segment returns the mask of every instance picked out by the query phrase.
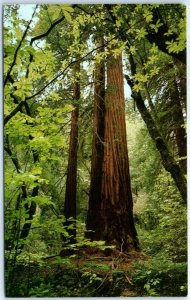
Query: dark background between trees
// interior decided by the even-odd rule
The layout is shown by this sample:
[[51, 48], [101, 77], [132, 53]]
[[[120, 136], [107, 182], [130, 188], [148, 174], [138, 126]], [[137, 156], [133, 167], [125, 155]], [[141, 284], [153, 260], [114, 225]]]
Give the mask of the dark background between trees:
[[176, 4], [118, 5], [64, 5], [33, 5], [28, 7], [31, 12], [31, 20], [26, 20], [21, 14], [19, 5], [4, 5], [4, 148], [5, 188], [4, 214], [5, 228], [5, 286], [6, 296], [21, 297], [104, 296], [183, 296], [187, 294], [187, 233], [186, 228], [187, 200], [186, 95], [186, 6]]

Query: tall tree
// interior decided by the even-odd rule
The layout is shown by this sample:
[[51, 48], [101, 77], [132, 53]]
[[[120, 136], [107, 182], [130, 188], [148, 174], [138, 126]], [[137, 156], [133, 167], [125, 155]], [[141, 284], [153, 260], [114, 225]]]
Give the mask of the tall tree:
[[[124, 91], [124, 87], [122, 65], [122, 58], [120, 54], [116, 59], [112, 54], [108, 55], [107, 72], [107, 90], [105, 96], [105, 71], [104, 62], [97, 64], [95, 74], [94, 107], [94, 127], [92, 151], [91, 170], [91, 182], [88, 213], [87, 218], [87, 229], [91, 231], [87, 232], [87, 236], [93, 239], [103, 239], [109, 243], [114, 243], [118, 249], [124, 251], [138, 248], [138, 241], [133, 219], [133, 206], [130, 179], [126, 133], [125, 114]], [[103, 47], [103, 39], [101, 38], [98, 46]]]
[[[95, 72], [94, 102], [93, 123], [93, 139], [92, 146], [91, 169], [91, 182], [90, 189], [89, 204], [87, 218], [87, 229], [89, 230], [86, 235], [95, 240], [100, 239], [102, 227], [101, 229], [102, 222], [100, 213], [101, 205], [101, 199], [102, 177], [103, 156], [104, 152], [104, 138], [105, 116], [105, 65], [104, 61], [100, 62], [101, 63], [96, 63]], [[103, 48], [104, 40], [103, 38], [99, 38], [98, 44], [97, 46]], [[103, 51], [99, 50], [98, 52]]]
[[[134, 34], [131, 40], [132, 35], [128, 35], [122, 30], [117, 28], [118, 15], [114, 12], [115, 6], [113, 5], [105, 5], [108, 11], [115, 26], [112, 30], [119, 33], [122, 40], [127, 44], [126, 51], [129, 55], [129, 63], [131, 71], [132, 79], [127, 74], [126, 78], [128, 83], [132, 90], [132, 96], [141, 115], [147, 126], [149, 133], [151, 137], [155, 143], [157, 148], [160, 153], [162, 160], [163, 165], [166, 170], [170, 173], [180, 193], [183, 200], [183, 203], [187, 203], [187, 184], [182, 170], [174, 157], [171, 153], [162, 133], [159, 131], [157, 126], [145, 104], [142, 95], [140, 91], [135, 89], [135, 83], [139, 83], [143, 79], [136, 76], [138, 72], [137, 69], [136, 56], [134, 52], [131, 48], [134, 42], [131, 42], [137, 38]], [[171, 56], [179, 61], [185, 63], [185, 57], [186, 59], [185, 50], [185, 12], [183, 12], [183, 18], [179, 19], [182, 27], [184, 30], [182, 37], [178, 31], [178, 37], [174, 35], [176, 39], [181, 40], [178, 58], [176, 57], [174, 53], [177, 50], [172, 50], [172, 42], [164, 40], [164, 48], [168, 42], [170, 45]], [[160, 19], [161, 21], [160, 9], [159, 11], [155, 10], [153, 5], [151, 15], [154, 21], [156, 11], [157, 11]], [[144, 9], [147, 6], [140, 6], [136, 5], [138, 6], [134, 6], [134, 10]], [[161, 29], [160, 38], [165, 32], [163, 26], [157, 24], [159, 28], [163, 28]], [[136, 39], [140, 40], [148, 35], [146, 31], [141, 36]], [[159, 36], [156, 34], [153, 38], [158, 39], [156, 44], [159, 44], [160, 40]], [[174, 49], [177, 47], [176, 40], [173, 44]], [[171, 30], [174, 30], [174, 23], [170, 27]], [[165, 53], [164, 49], [160, 49], [160, 47], [157, 48]], [[139, 50], [138, 42], [135, 46]], [[170, 22], [172, 19], [172, 14], [170, 17]], [[147, 80], [143, 78], [146, 83]], [[168, 48], [166, 52], [169, 52]], [[136, 81], [134, 80], [136, 77]]]
[[106, 112], [105, 117], [104, 159], [103, 163], [102, 186], [102, 193], [101, 197], [102, 201], [101, 208], [104, 222], [102, 230], [102, 237], [109, 243], [116, 244], [116, 247], [124, 251], [138, 248], [138, 244], [137, 233], [134, 225], [133, 214], [133, 205], [129, 169], [127, 142], [126, 132], [125, 113], [124, 91], [124, 87], [122, 65], [122, 56], [118, 55], [116, 59], [111, 53], [108, 57], [107, 72]]
[[76, 236], [76, 222], [75, 224], [76, 216], [76, 204], [77, 182], [77, 161], [78, 139], [78, 125], [79, 109], [79, 105], [78, 101], [80, 98], [80, 87], [79, 78], [80, 66], [80, 62], [78, 61], [75, 66], [75, 72], [76, 80], [74, 83], [74, 91], [73, 96], [75, 109], [72, 111], [71, 120], [70, 140], [69, 147], [68, 165], [66, 185], [65, 198], [64, 208], [63, 212], [66, 219], [65, 226], [70, 226], [72, 227], [67, 229], [69, 235], [69, 239], [71, 243], [75, 242]]
[[184, 102], [186, 103], [185, 95], [182, 95], [180, 87], [178, 84], [177, 78], [175, 78], [174, 83], [174, 94], [172, 98], [173, 98], [174, 106], [174, 118], [173, 116], [176, 126], [175, 130], [177, 149], [178, 147], [178, 155], [180, 159], [179, 163], [184, 174], [187, 174], [187, 142], [184, 117], [183, 111], [183, 107], [182, 106]]

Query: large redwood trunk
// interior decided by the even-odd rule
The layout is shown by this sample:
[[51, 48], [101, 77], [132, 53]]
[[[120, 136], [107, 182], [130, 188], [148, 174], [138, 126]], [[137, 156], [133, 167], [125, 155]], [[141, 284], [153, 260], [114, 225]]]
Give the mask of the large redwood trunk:
[[[86, 236], [94, 240], [100, 239], [102, 227], [102, 222], [100, 213], [101, 203], [102, 174], [102, 169], [104, 149], [104, 134], [105, 112], [105, 67], [104, 62], [96, 63], [95, 76], [94, 99], [93, 127], [93, 137], [92, 148], [91, 171], [91, 182], [90, 189], [89, 204], [87, 218], [87, 231]], [[102, 47], [104, 42], [103, 38], [99, 38], [98, 46]]]
[[105, 130], [104, 145], [105, 143], [104, 154], [103, 169], [102, 180], [101, 209], [104, 222], [102, 230], [102, 238], [111, 244], [115, 244], [117, 248], [123, 251], [127, 251], [138, 248], [138, 240], [133, 218], [133, 205], [129, 169], [128, 154], [126, 132], [124, 93], [124, 87], [122, 67], [122, 57], [120, 54], [116, 59], [111, 55], [109, 55], [107, 69], [107, 82], [106, 103], [105, 126]]
[[[67, 228], [67, 232], [70, 234], [69, 241], [70, 243], [74, 243], [76, 239], [76, 204], [77, 182], [77, 161], [78, 139], [78, 126], [79, 108], [77, 103], [75, 101], [75, 108], [72, 112], [71, 119], [71, 125], [70, 138], [69, 151], [68, 164], [67, 175], [66, 186], [65, 199], [64, 210], [63, 212], [66, 219], [64, 226], [69, 227], [67, 226], [71, 226], [74, 228]], [[80, 86], [79, 79], [76, 74], [80, 71], [80, 63], [78, 62], [75, 67], [76, 77], [76, 81], [74, 84], [74, 91], [73, 100], [80, 100]]]

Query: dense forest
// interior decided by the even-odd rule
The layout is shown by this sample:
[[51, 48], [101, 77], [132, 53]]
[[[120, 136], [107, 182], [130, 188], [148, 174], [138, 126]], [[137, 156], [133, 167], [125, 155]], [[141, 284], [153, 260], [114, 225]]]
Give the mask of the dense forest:
[[186, 6], [179, 4], [91, 4], [27, 5], [4, 5], [4, 185], [5, 189], [4, 210], [5, 234], [4, 240], [5, 258], [5, 294], [9, 297], [44, 297], [159, 296], [187, 296], [187, 185], [186, 181], [187, 165], [186, 132]]

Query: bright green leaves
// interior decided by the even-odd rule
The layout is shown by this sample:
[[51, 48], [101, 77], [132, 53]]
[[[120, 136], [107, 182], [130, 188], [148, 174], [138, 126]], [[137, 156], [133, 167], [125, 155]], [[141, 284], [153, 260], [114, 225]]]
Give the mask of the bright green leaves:
[[47, 8], [47, 13], [53, 22], [54, 21], [58, 19], [58, 18], [62, 16], [62, 13], [65, 17], [66, 21], [70, 23], [72, 21], [71, 14], [73, 11], [73, 9], [71, 5], [66, 4], [64, 5], [48, 5]]
[[63, 12], [66, 20], [70, 23], [72, 22], [72, 19], [70, 13], [68, 11], [64, 10]]
[[15, 148], [18, 144], [22, 144], [23, 142], [23, 147], [26, 147], [25, 142], [25, 137], [28, 138], [28, 136], [31, 132], [31, 126], [34, 121], [34, 119], [24, 114], [19, 112], [19, 113], [15, 115], [13, 119], [7, 124], [5, 131], [5, 133], [9, 135], [10, 138], [14, 140], [15, 144]]
[[47, 80], [51, 80], [54, 74], [54, 70], [56, 65], [56, 61], [54, 55], [51, 50], [45, 49], [45, 53], [44, 51], [37, 51], [35, 52], [35, 56], [33, 62], [30, 66], [30, 79], [34, 81], [41, 78], [42, 77]]
[[67, 145], [61, 131], [60, 130], [61, 126], [65, 123], [65, 118], [67, 121], [67, 116], [73, 109], [73, 105], [66, 104], [63, 108], [52, 109], [48, 107], [38, 107], [38, 116], [35, 120], [35, 126], [31, 127], [30, 132], [32, 139], [28, 142], [28, 146], [39, 153], [41, 161], [45, 161], [52, 158], [52, 156], [55, 158], [57, 151], [63, 148], [67, 147]]
[[111, 50], [112, 53], [114, 58], [116, 58], [120, 55], [121, 55], [123, 50], [125, 49], [125, 45], [123, 44], [119, 47]]
[[39, 186], [40, 183], [47, 183], [47, 179], [46, 181], [40, 174], [36, 174], [36, 172], [32, 172], [32, 170], [24, 172], [15, 174], [14, 173], [14, 177], [10, 180], [8, 181], [6, 176], [5, 179], [8, 184], [9, 181], [9, 188], [13, 190], [22, 187], [23, 185], [24, 184], [28, 190], [32, 190], [34, 187]]
[[13, 92], [13, 94], [17, 96], [22, 100], [26, 99], [25, 98], [25, 97], [30, 96], [32, 95], [31, 90], [32, 92], [32, 85], [29, 79], [24, 77], [21, 77], [19, 81], [14, 83], [13, 86], [16, 87], [16, 91]]
[[125, 23], [123, 18], [121, 14], [122, 10], [122, 5], [114, 5], [112, 8], [113, 14], [115, 17], [116, 18], [115, 25], [117, 29], [121, 28], [124, 23]]
[[73, 11], [74, 10], [71, 5], [63, 5], [62, 4], [63, 8], [62, 10], [66, 20], [70, 23], [72, 22], [72, 19], [71, 14]]
[[146, 11], [145, 11], [143, 15], [147, 23], [150, 23], [151, 22], [153, 17], [152, 13], [148, 10]]
[[139, 41], [144, 38], [145, 38], [145, 37], [147, 34], [147, 32], [145, 28], [143, 27], [141, 28], [136, 30], [136, 39]]
[[53, 21], [59, 18], [61, 13], [61, 9], [60, 5], [48, 5], [47, 12], [52, 21]]
[[171, 42], [168, 41], [166, 42], [168, 51], [170, 52], [168, 53], [178, 53], [184, 50], [186, 46], [186, 32], [184, 31], [182, 31], [179, 36], [180, 37], [177, 37], [176, 41], [172, 40]]
[[49, 124], [50, 118], [52, 122], [56, 124], [57, 123], [59, 124], [64, 123], [64, 114], [70, 113], [74, 108], [72, 105], [68, 104], [67, 104], [63, 106], [63, 107], [51, 109], [48, 107], [39, 107], [38, 110], [39, 115], [40, 119], [36, 121], [40, 124], [47, 124], [49, 127]]
[[62, 9], [68, 12], [72, 13], [74, 10], [72, 6], [67, 4], [63, 4], [65, 5], [61, 5]]
[[157, 46], [155, 46], [154, 43], [150, 50], [150, 53], [148, 57], [147, 61], [144, 65], [144, 70], [145, 68], [147, 75], [148, 73], [150, 78], [155, 75], [158, 75], [161, 68], [160, 62], [162, 59], [162, 54], [159, 53]]
[[150, 28], [152, 29], [157, 33], [160, 27], [164, 25], [163, 24], [160, 20], [156, 20], [158, 21], [154, 24], [150, 24]]
[[5, 45], [4, 50], [4, 51], [7, 56], [12, 55], [14, 54], [15, 50], [15, 46], [13, 45], [9, 45], [6, 47]]
[[143, 90], [143, 83], [146, 83], [147, 82], [149, 77], [148, 76], [147, 74], [143, 75], [143, 74], [138, 73], [134, 75], [135, 82], [138, 82], [134, 84], [133, 90], [137, 92], [141, 90], [142, 88]]
[[33, 150], [39, 151], [38, 152], [39, 154], [46, 153], [44, 154], [48, 154], [49, 151], [51, 147], [51, 144], [49, 140], [49, 137], [45, 137], [41, 134], [39, 132], [39, 136], [37, 136], [33, 137], [33, 138], [29, 143], [29, 144]]
[[173, 35], [174, 33], [177, 37], [174, 39], [173, 37], [171, 41], [168, 41], [166, 42], [169, 53], [178, 53], [184, 50], [186, 46], [186, 14], [184, 10], [183, 14], [183, 18], [180, 18], [178, 22], [171, 25], [168, 31], [165, 35], [169, 37]]
[[147, 73], [146, 75], [138, 74], [138, 73], [134, 75], [134, 79], [139, 82], [145, 82], [143, 83], [147, 82], [148, 78], [148, 77]]
[[39, 195], [41, 196], [29, 197], [27, 198], [27, 202], [32, 201], [34, 202], [40, 207], [52, 205], [53, 205], [55, 204], [51, 201], [51, 197], [49, 196]]

